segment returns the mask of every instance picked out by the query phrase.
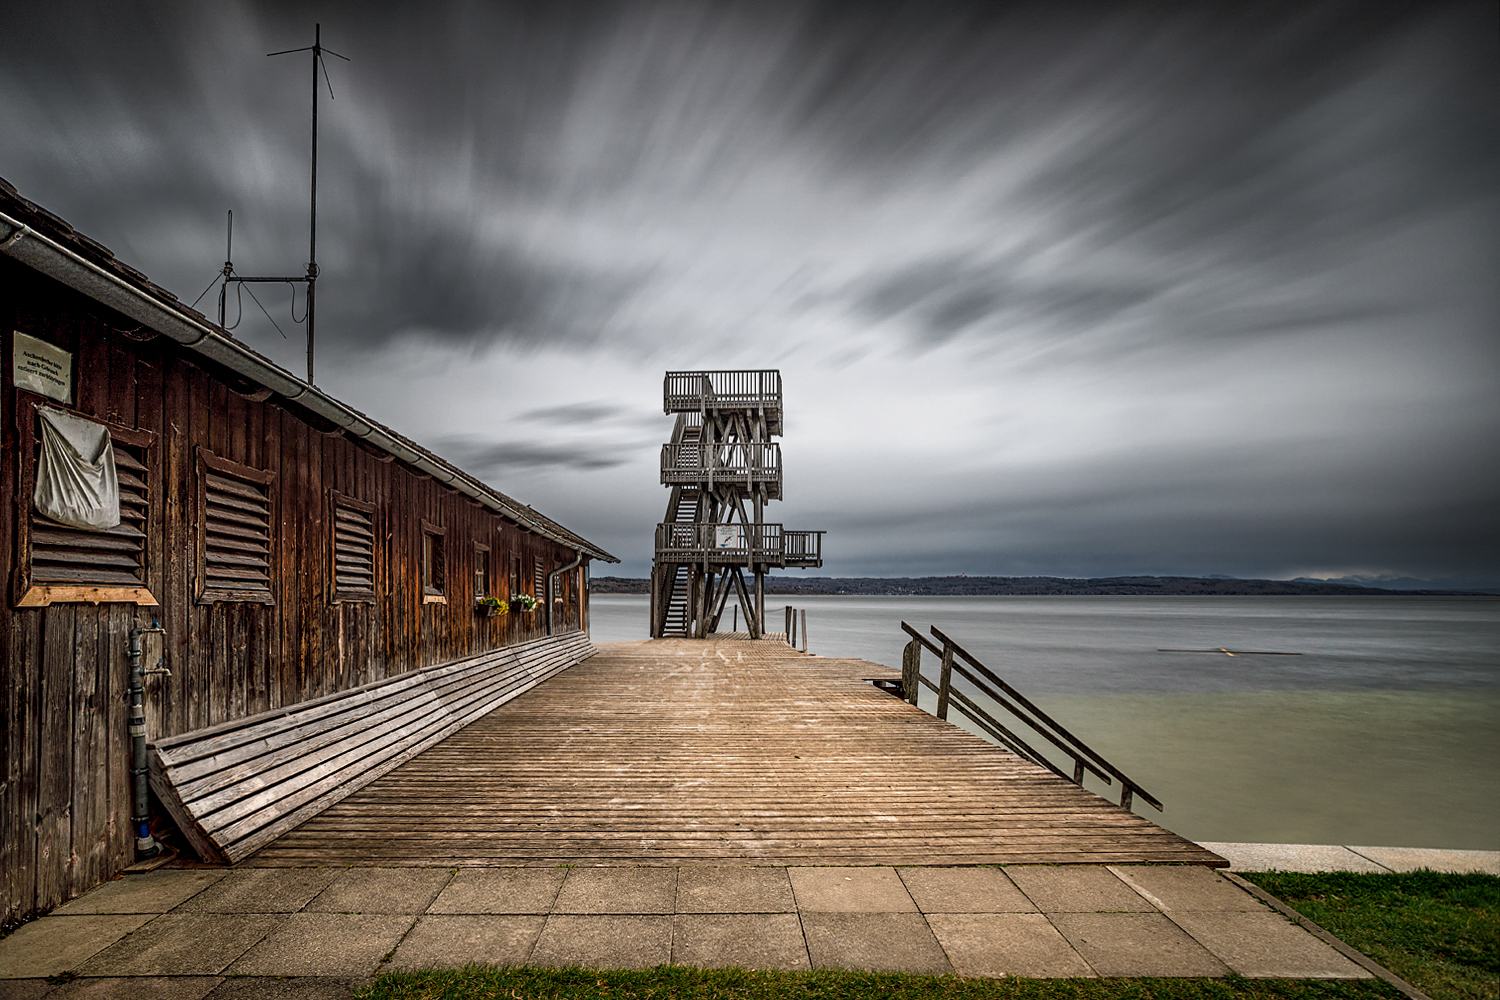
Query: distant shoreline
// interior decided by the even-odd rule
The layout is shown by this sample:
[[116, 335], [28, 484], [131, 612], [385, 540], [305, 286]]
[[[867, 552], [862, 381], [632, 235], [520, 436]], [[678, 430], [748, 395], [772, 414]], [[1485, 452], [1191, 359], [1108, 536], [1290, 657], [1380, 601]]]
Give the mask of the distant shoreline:
[[[1495, 592], [1429, 589], [1395, 590], [1331, 583], [1243, 579], [1141, 576], [1093, 578], [947, 576], [915, 578], [820, 578], [768, 577], [765, 593], [775, 595], [918, 596], [1419, 596], [1486, 597], [1497, 596]], [[590, 579], [591, 592], [599, 594], [649, 594], [649, 579], [604, 576]]]

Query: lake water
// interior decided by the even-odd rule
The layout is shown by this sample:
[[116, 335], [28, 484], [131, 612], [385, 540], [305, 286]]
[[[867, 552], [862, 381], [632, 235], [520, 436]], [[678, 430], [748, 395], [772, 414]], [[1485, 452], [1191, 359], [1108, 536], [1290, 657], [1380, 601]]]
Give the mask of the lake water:
[[[1166, 804], [1162, 814], [1137, 801], [1137, 811], [1194, 840], [1500, 849], [1500, 599], [1377, 597], [823, 597], [792, 598], [807, 614], [810, 652], [900, 666], [903, 619], [924, 631], [934, 624]], [[595, 595], [590, 601], [595, 642], [647, 638], [648, 598], [634, 595]], [[1158, 652], [1163, 649], [1220, 649], [1292, 653], [1296, 656]], [[768, 616], [778, 629], [786, 598], [768, 598]], [[937, 657], [924, 655], [924, 674], [936, 678]]]

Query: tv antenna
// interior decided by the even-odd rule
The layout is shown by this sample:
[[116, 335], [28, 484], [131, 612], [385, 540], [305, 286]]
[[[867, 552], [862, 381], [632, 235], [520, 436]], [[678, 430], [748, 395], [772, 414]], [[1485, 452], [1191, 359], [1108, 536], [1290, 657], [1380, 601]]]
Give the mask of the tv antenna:
[[227, 291], [228, 283], [235, 282], [242, 286], [246, 283], [304, 283], [306, 287], [305, 312], [307, 355], [307, 383], [312, 384], [314, 380], [315, 312], [315, 286], [319, 271], [316, 261], [316, 205], [317, 197], [319, 71], [333, 100], [334, 95], [323, 57], [325, 53], [347, 61], [352, 60], [321, 45], [321, 24], [315, 22], [315, 38], [312, 46], [267, 53], [268, 57], [305, 52], [312, 52], [312, 119], [309, 256], [305, 275], [248, 277], [235, 274], [232, 263], [232, 211], [229, 215], [226, 258], [222, 273], [224, 283], [220, 294], [220, 326], [225, 328]]

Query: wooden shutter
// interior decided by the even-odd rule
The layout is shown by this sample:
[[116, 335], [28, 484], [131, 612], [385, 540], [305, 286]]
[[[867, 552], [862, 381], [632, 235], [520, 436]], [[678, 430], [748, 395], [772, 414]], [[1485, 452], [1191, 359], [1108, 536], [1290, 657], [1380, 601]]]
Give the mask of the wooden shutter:
[[546, 571], [544, 561], [537, 556], [534, 560], [534, 587], [532, 596], [539, 602], [545, 600], [545, 591]]
[[146, 587], [146, 522], [149, 499], [144, 448], [130, 448], [111, 434], [120, 492], [120, 525], [107, 529], [82, 529], [63, 525], [31, 510], [31, 580], [33, 584], [58, 584], [78, 586]]
[[331, 490], [331, 498], [333, 598], [335, 602], [348, 601], [375, 602], [374, 564], [375, 560], [374, 505]]
[[121, 525], [106, 530], [82, 529], [60, 524], [36, 512], [32, 506], [36, 461], [41, 445], [34, 415], [37, 401], [17, 392], [18, 446], [33, 459], [23, 467], [17, 493], [21, 517], [17, 566], [17, 607], [42, 606], [56, 602], [102, 601], [157, 605], [149, 589], [148, 533], [153, 528], [149, 465], [154, 433], [126, 427], [85, 414], [78, 414], [104, 425], [110, 432], [120, 490]]
[[273, 520], [270, 487], [275, 475], [223, 459], [200, 447], [198, 451], [199, 602], [244, 601], [272, 604], [271, 575]]

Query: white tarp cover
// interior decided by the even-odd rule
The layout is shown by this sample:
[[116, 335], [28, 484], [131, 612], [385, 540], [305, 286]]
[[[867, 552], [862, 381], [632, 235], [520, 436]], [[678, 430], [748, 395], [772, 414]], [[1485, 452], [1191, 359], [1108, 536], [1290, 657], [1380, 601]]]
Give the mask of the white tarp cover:
[[110, 435], [106, 426], [65, 412], [40, 406], [37, 411], [41, 418], [42, 446], [37, 466], [34, 503], [40, 513], [63, 524], [86, 529], [107, 529], [120, 524], [118, 479]]

